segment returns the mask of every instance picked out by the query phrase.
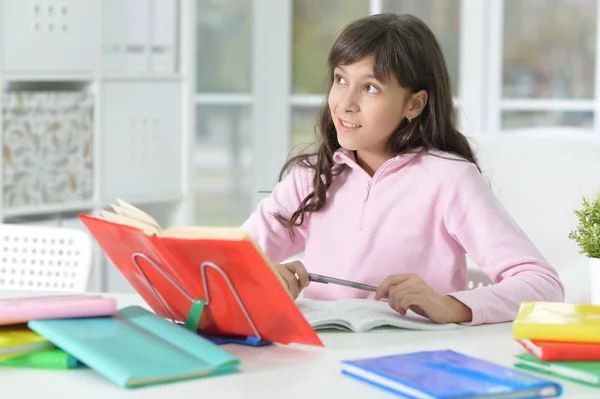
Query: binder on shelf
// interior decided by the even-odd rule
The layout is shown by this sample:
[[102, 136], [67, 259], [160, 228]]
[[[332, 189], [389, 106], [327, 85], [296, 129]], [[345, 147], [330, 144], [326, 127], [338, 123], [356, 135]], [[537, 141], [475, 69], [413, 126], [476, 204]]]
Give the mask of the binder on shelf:
[[149, 64], [149, 35], [150, 0], [122, 0], [119, 5], [124, 8], [124, 25], [122, 25], [124, 38], [123, 49], [123, 56], [122, 65], [125, 72], [147, 72]]
[[218, 343], [234, 342], [259, 346], [270, 342], [284, 344], [292, 343], [323, 346], [322, 342], [296, 305], [284, 282], [266, 258], [245, 232], [235, 228], [204, 228], [196, 227], [168, 230], [163, 230], [145, 213], [145, 223], [117, 216], [108, 217], [104, 212], [102, 218], [80, 214], [81, 219], [104, 252], [135, 290], [155, 313], [193, 330]]
[[123, 9], [123, 0], [104, 0], [104, 6], [103, 10], [104, 14], [103, 43], [103, 68], [105, 72], [120, 72], [124, 70], [124, 59], [126, 22], [125, 17], [125, 12]]
[[152, 0], [151, 23], [151, 30], [152, 37], [150, 51], [150, 69], [152, 72], [173, 73], [177, 70], [176, 59], [177, 38], [178, 14], [178, 0]]

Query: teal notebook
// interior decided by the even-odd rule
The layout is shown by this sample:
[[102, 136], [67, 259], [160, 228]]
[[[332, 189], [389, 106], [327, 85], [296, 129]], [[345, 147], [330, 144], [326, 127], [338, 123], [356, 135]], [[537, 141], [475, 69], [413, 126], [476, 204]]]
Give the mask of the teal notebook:
[[28, 323], [29, 328], [33, 330], [86, 365], [120, 386], [127, 388], [235, 372], [241, 360], [206, 339], [139, 307], [122, 308], [116, 316], [72, 319], [33, 320]]

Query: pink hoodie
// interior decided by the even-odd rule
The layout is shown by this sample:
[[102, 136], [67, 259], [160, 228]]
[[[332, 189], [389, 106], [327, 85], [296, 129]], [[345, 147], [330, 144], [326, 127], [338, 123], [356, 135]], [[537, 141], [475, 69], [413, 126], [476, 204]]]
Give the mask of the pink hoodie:
[[[390, 159], [371, 177], [357, 164], [349, 151], [339, 149], [334, 156], [335, 163], [345, 164], [343, 172], [333, 179], [325, 208], [319, 212], [307, 214], [302, 228], [297, 228], [292, 242], [287, 231], [272, 215], [279, 212], [288, 216], [311, 191], [311, 169], [297, 167], [280, 182], [243, 225], [272, 262], [279, 263], [304, 251], [304, 264], [309, 272], [360, 282], [376, 286], [388, 275], [402, 273], [416, 273], [438, 293], [451, 295], [472, 309], [473, 319], [468, 325], [512, 321], [522, 301], [564, 301], [564, 289], [555, 270], [541, 255], [495, 197], [487, 181], [472, 163], [462, 161], [451, 155], [433, 151], [407, 154]], [[331, 300], [352, 297], [374, 297], [370, 292], [329, 284], [312, 283], [303, 291], [305, 297]], [[495, 284], [467, 291], [466, 251]]]

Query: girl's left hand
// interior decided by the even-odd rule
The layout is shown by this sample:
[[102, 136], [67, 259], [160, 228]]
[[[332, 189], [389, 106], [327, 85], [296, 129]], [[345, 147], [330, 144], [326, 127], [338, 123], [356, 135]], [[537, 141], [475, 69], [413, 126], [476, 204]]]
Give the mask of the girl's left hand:
[[472, 317], [471, 309], [456, 299], [450, 296], [438, 294], [416, 274], [397, 274], [386, 277], [377, 288], [375, 299], [378, 300], [387, 297], [390, 306], [404, 316], [409, 309], [418, 314], [428, 318], [435, 323], [457, 323], [470, 321]]

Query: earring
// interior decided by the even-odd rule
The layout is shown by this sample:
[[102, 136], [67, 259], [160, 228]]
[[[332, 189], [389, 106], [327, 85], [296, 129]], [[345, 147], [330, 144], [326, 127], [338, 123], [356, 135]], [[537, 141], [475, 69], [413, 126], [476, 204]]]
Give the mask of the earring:
[[409, 115], [407, 118], [409, 124], [412, 120], [412, 119]]

